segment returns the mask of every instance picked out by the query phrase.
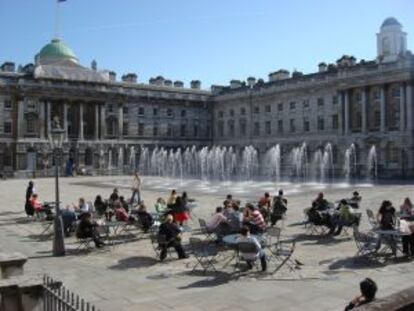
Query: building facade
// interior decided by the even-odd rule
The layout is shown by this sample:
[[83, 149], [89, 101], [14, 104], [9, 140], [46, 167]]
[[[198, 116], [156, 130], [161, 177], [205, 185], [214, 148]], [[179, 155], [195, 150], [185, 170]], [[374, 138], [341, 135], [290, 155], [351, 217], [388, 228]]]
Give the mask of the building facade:
[[117, 82], [115, 73], [98, 71], [94, 61], [90, 69], [80, 65], [74, 53], [59, 40], [53, 40], [36, 55], [34, 63], [15, 69], [13, 63], [5, 62], [0, 68], [0, 171], [12, 175], [45, 174], [52, 165], [53, 159], [48, 144], [48, 133], [53, 118], [57, 116], [61, 120], [66, 133], [63, 151], [65, 162], [71, 158], [78, 166], [91, 171], [105, 173], [110, 168], [122, 169], [140, 161], [140, 150], [161, 147], [169, 149], [218, 145], [232, 147], [237, 151], [250, 144], [257, 149], [261, 159], [273, 145], [279, 144], [283, 169], [288, 176], [291, 169], [292, 150], [306, 144], [306, 157], [310, 159], [319, 150], [329, 149], [333, 170], [340, 175], [351, 146], [354, 154], [353, 176], [358, 177], [369, 175], [368, 157], [370, 152], [375, 152], [375, 169], [379, 177], [414, 177], [414, 93], [414, 57], [407, 49], [407, 36], [397, 19], [389, 18], [384, 21], [377, 36], [377, 58], [371, 61], [357, 60], [351, 56], [343, 56], [334, 64], [319, 63], [318, 72], [310, 74], [280, 70], [270, 74], [268, 82], [250, 77], [245, 83], [234, 79], [229, 86], [212, 86], [210, 91], [201, 90], [200, 81], [192, 81], [190, 88], [184, 88], [182, 82], [168, 80], [161, 77], [150, 79], [148, 84], [138, 83], [136, 74], [126, 74]]

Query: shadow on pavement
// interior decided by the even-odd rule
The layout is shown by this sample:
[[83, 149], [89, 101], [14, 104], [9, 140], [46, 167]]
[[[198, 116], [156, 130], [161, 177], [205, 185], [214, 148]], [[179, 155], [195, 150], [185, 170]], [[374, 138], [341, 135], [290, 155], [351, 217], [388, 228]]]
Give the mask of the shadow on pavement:
[[132, 256], [134, 257], [130, 257], [119, 260], [117, 264], [109, 267], [109, 269], [116, 270], [124, 270], [136, 268], [143, 268], [155, 265], [159, 262], [156, 258], [143, 256]]

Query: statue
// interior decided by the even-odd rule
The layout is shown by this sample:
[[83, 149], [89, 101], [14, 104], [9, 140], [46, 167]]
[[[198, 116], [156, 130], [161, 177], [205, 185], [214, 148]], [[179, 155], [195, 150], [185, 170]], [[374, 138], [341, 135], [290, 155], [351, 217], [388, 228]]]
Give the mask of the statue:
[[55, 115], [52, 120], [52, 124], [51, 125], [52, 129], [59, 129], [61, 128], [60, 123], [59, 117], [56, 115]]

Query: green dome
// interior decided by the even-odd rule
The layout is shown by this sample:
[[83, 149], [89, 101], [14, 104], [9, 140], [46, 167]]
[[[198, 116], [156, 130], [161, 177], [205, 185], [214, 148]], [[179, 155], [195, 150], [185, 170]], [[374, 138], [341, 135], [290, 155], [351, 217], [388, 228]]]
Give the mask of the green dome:
[[76, 56], [72, 50], [61, 41], [58, 39], [53, 39], [50, 43], [43, 47], [40, 52], [36, 56], [36, 60], [42, 63], [48, 62], [65, 61], [69, 61], [77, 64], [78, 60]]

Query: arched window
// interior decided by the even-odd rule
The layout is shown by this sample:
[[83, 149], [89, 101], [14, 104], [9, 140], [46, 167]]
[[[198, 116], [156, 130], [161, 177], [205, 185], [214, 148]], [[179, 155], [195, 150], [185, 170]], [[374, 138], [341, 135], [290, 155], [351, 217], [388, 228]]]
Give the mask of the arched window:
[[388, 163], [399, 163], [399, 160], [400, 150], [396, 145], [394, 142], [389, 142], [391, 143], [388, 143], [386, 151], [386, 158]]

